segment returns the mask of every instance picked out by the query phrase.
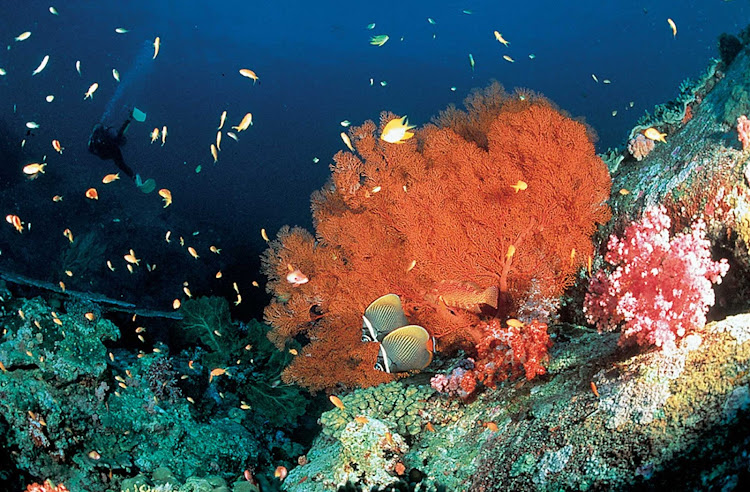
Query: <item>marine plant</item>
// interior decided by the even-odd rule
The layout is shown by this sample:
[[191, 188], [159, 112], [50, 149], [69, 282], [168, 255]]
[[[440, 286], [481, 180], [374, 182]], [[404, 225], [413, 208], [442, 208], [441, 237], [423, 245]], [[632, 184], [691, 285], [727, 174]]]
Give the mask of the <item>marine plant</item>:
[[[404, 143], [393, 144], [379, 140], [378, 135], [395, 114], [382, 113], [379, 126], [370, 120], [348, 132], [353, 151], [339, 151], [334, 157], [330, 182], [311, 197], [315, 236], [301, 228], [282, 227], [261, 260], [273, 298], [265, 312], [265, 320], [274, 327], [268, 337], [281, 349], [293, 338], [307, 342], [282, 377], [316, 391], [339, 384], [350, 387], [388, 382], [393, 376], [373, 369], [379, 345], [360, 341], [363, 311], [373, 300], [389, 292], [399, 295], [410, 322], [422, 326], [438, 338], [441, 349], [450, 352], [461, 346], [474, 353], [487, 335], [485, 328], [493, 317], [503, 320], [514, 315], [533, 287], [545, 298], [558, 297], [593, 253], [591, 236], [597, 225], [611, 216], [606, 202], [611, 184], [607, 168], [596, 154], [586, 126], [564, 115], [543, 97], [525, 90], [509, 95], [498, 83], [467, 98], [465, 112], [451, 107]], [[310, 281], [298, 286], [285, 279], [292, 269], [300, 269]], [[499, 292], [497, 309], [484, 303], [489, 288]]]
[[601, 270], [592, 278], [584, 304], [587, 319], [601, 331], [611, 331], [623, 324], [620, 344], [656, 345], [665, 349], [674, 349], [676, 340], [705, 324], [707, 311], [714, 303], [712, 284], [721, 282], [729, 267], [727, 260], [711, 261], [710, 243], [705, 236], [705, 223], [701, 220], [694, 223], [689, 233], [669, 238], [671, 221], [663, 206], [648, 208], [640, 220], [629, 224], [621, 238], [611, 234], [605, 260], [615, 268], [611, 271]]

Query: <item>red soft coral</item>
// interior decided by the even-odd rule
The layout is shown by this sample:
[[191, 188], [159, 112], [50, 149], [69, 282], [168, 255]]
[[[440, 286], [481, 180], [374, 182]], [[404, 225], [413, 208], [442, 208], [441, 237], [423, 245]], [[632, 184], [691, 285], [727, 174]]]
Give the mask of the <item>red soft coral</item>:
[[70, 492], [63, 484], [54, 485], [51, 481], [47, 480], [42, 484], [34, 483], [27, 486], [26, 492]]
[[624, 323], [620, 344], [656, 345], [668, 350], [674, 348], [676, 340], [695, 328], [705, 324], [707, 311], [714, 303], [713, 283], [719, 283], [729, 268], [726, 258], [716, 263], [711, 260], [710, 243], [705, 236], [705, 224], [700, 220], [693, 224], [690, 233], [679, 235], [670, 240], [669, 235], [670, 220], [662, 206], [647, 209], [642, 219], [629, 225], [622, 239], [611, 235], [605, 260], [616, 267], [612, 272], [599, 271], [592, 280], [583, 306], [587, 319], [602, 331], [613, 331], [619, 324]]
[[[370, 121], [348, 131], [355, 152], [342, 151], [335, 154], [331, 182], [312, 196], [315, 237], [300, 229], [283, 228], [263, 257], [263, 269], [269, 277], [268, 288], [275, 298], [266, 310], [266, 319], [274, 328], [269, 337], [281, 348], [289, 337], [306, 337], [310, 342], [284, 373], [284, 379], [317, 390], [340, 383], [349, 386], [375, 384], [390, 377], [373, 369], [377, 348], [363, 351], [360, 330], [364, 310], [375, 299], [389, 292], [399, 295], [409, 320], [439, 337], [442, 350], [460, 346], [475, 351], [486, 335], [484, 327], [493, 315], [502, 320], [515, 315], [518, 306], [533, 289], [542, 297], [558, 297], [593, 251], [590, 237], [597, 223], [608, 220], [609, 175], [603, 162], [597, 156], [585, 126], [556, 110], [549, 101], [529, 93], [511, 95], [495, 86], [469, 100], [467, 113], [452, 109], [442, 114], [436, 125], [426, 125], [410, 140], [397, 146], [378, 139], [384, 125], [396, 115], [382, 113], [379, 126]], [[310, 282], [296, 287], [285, 280], [290, 268], [300, 268]], [[485, 309], [495, 302], [486, 293], [499, 292], [499, 306], [494, 311]], [[513, 188], [521, 180], [528, 186], [521, 192]]]

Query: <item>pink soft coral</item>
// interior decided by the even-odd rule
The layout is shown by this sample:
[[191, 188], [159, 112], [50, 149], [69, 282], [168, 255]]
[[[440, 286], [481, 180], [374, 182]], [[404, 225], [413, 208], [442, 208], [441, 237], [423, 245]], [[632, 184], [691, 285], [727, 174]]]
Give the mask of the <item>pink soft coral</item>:
[[750, 148], [750, 121], [745, 115], [741, 115], [737, 120], [737, 126], [738, 138], [742, 145], [743, 151]]
[[705, 224], [701, 219], [692, 225], [691, 233], [679, 235], [670, 240], [669, 235], [670, 220], [663, 207], [647, 209], [641, 220], [628, 226], [622, 239], [611, 235], [605, 260], [616, 267], [610, 274], [600, 270], [592, 280], [584, 304], [584, 311], [589, 322], [597, 325], [599, 331], [611, 331], [624, 322], [620, 344], [656, 345], [665, 349], [674, 349], [676, 339], [685, 335], [689, 331], [706, 323], [707, 310], [715, 301], [712, 283], [719, 283], [729, 268], [726, 258], [714, 263], [710, 256], [710, 243], [705, 236]]

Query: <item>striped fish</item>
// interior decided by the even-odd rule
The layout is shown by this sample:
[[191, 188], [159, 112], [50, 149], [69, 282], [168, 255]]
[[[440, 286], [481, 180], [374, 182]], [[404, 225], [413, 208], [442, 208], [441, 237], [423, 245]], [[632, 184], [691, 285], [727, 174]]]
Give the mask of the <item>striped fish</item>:
[[380, 297], [371, 303], [365, 311], [363, 318], [362, 337], [362, 341], [373, 341], [382, 342], [385, 337], [392, 331], [409, 324], [403, 310], [401, 302], [398, 296], [394, 294], [388, 294]]
[[416, 325], [408, 325], [397, 329], [388, 334], [382, 341], [380, 354], [378, 362], [386, 372], [390, 373], [424, 369], [431, 363], [434, 350], [434, 340], [423, 327]]

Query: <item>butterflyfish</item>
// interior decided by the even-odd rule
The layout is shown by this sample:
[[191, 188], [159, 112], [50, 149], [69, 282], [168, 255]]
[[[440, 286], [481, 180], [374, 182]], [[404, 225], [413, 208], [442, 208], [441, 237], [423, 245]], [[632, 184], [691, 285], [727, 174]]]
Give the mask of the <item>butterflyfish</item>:
[[238, 131], [239, 132], [246, 130], [247, 128], [253, 124], [252, 117], [252, 113], [247, 113], [243, 118], [239, 124], [239, 125], [231, 127], [233, 128], [233, 129]]
[[434, 350], [434, 340], [423, 327], [416, 325], [408, 325], [397, 329], [388, 334], [382, 341], [378, 363], [381, 363], [386, 372], [390, 373], [424, 369], [431, 363]]
[[252, 79], [254, 82], [253, 86], [259, 79], [259, 78], [253, 70], [247, 69], [240, 69], [239, 72], [242, 76]]
[[363, 316], [362, 337], [362, 341], [381, 342], [391, 332], [401, 327], [409, 324], [404, 312], [400, 299], [396, 294], [386, 294], [373, 301], [366, 309]]
[[48, 63], [50, 58], [49, 55], [45, 55], [40, 64], [32, 73], [32, 76], [36, 75], [44, 70]]
[[395, 118], [389, 121], [385, 126], [381, 135], [381, 140], [391, 143], [400, 144], [413, 137], [415, 133], [408, 131], [416, 126], [412, 125], [409, 125], [407, 117], [405, 116], [401, 118]]

